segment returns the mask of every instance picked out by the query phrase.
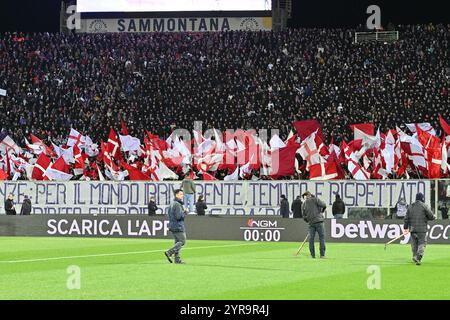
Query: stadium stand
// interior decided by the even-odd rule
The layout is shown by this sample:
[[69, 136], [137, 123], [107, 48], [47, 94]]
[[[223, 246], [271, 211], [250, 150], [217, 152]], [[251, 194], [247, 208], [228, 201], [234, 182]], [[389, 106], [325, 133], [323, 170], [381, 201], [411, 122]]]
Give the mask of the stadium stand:
[[[449, 51], [450, 25], [430, 25], [398, 26], [400, 40], [393, 43], [354, 43], [354, 29], [290, 29], [280, 32], [234, 32], [191, 34], [184, 33], [128, 34], [57, 34], [41, 33], [33, 34], [5, 33], [0, 36], [0, 88], [8, 93], [0, 97], [1, 129], [2, 137], [9, 136], [19, 145], [25, 147], [32, 133], [47, 145], [65, 145], [72, 127], [95, 142], [108, 141], [109, 127], [120, 128], [120, 118], [126, 123], [129, 134], [142, 140], [146, 129], [166, 140], [175, 128], [193, 129], [195, 121], [203, 121], [203, 128], [230, 129], [280, 129], [280, 137], [285, 139], [293, 128], [292, 123], [297, 120], [316, 119], [320, 122], [325, 142], [338, 144], [354, 139], [350, 125], [357, 123], [371, 123], [382, 132], [398, 127], [406, 130], [405, 123], [430, 123], [439, 137], [443, 134], [438, 115], [450, 120], [449, 96], [450, 62]], [[294, 177], [305, 178], [309, 176], [301, 174]]]

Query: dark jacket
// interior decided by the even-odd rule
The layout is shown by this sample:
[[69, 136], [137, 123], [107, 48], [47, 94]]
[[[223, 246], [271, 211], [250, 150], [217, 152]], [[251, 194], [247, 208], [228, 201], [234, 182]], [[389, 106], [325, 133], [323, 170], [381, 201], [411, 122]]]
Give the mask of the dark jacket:
[[280, 205], [280, 213], [283, 218], [289, 218], [290, 211], [289, 210], [289, 203], [287, 199], [282, 199]]
[[181, 187], [184, 193], [187, 194], [195, 194], [195, 184], [193, 180], [191, 179], [184, 179], [181, 184]]
[[313, 196], [305, 201], [303, 204], [303, 214], [304, 220], [310, 224], [310, 225], [322, 222], [324, 221], [323, 211], [325, 210], [326, 206], [324, 202], [317, 198]]
[[27, 198], [26, 200], [25, 198], [22, 204], [20, 215], [30, 215], [32, 207], [31, 200]]
[[185, 232], [185, 226], [184, 221], [186, 214], [184, 210], [183, 203], [183, 202], [177, 199], [175, 199], [169, 208], [168, 212], [169, 220], [169, 230], [173, 232]]
[[293, 218], [302, 218], [302, 203], [301, 199], [295, 199], [292, 204], [291, 209], [293, 213]]
[[429, 207], [425, 204], [422, 201], [418, 200], [408, 207], [404, 221], [404, 229], [409, 229], [413, 233], [426, 233], [427, 229], [428, 221], [431, 221], [435, 219]]
[[7, 215], [16, 215], [16, 211], [14, 207], [14, 203], [13, 200], [7, 199], [5, 202], [5, 211]]
[[442, 215], [442, 219], [448, 219], [448, 211], [449, 211], [448, 207], [439, 207], [439, 211], [440, 210]]
[[202, 216], [206, 215], [205, 214], [205, 210], [207, 209], [207, 206], [205, 202], [203, 201], [197, 201], [195, 205], [196, 207], [196, 209], [197, 215]]
[[335, 200], [332, 206], [332, 213], [334, 217], [337, 214], [344, 214], [346, 209], [345, 204], [342, 199], [339, 198]]
[[158, 208], [155, 202], [154, 201], [150, 201], [148, 204], [148, 214], [149, 216], [156, 215], [156, 210], [157, 212]]

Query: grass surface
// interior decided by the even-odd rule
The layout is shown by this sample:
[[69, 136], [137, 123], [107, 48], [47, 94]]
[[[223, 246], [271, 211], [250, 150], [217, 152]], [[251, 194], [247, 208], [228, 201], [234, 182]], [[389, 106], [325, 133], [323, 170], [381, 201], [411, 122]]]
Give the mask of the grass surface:
[[[409, 245], [392, 245], [384, 252], [384, 244], [327, 244], [327, 260], [309, 258], [307, 245], [299, 257], [293, 257], [299, 243], [264, 243], [229, 241], [188, 241], [182, 255], [187, 265], [168, 264], [162, 252], [173, 244], [168, 240], [122, 239], [67, 238], [36, 238], [0, 237], [0, 299], [247, 299], [251, 300], [264, 299], [450, 299], [450, 245], [428, 245], [422, 266], [416, 266], [411, 262]], [[81, 271], [81, 288], [77, 290], [67, 290], [68, 266], [77, 265]], [[368, 290], [367, 281], [371, 275], [366, 271], [370, 265], [379, 266], [381, 273], [381, 290]]]

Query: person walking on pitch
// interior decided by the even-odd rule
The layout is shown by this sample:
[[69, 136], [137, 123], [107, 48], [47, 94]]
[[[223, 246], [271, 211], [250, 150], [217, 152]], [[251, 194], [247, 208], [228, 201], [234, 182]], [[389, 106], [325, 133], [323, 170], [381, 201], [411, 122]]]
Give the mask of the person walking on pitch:
[[413, 257], [413, 261], [419, 266], [423, 257], [427, 241], [426, 237], [428, 222], [434, 220], [435, 218], [431, 210], [424, 202], [425, 201], [423, 193], [417, 193], [416, 197], [416, 201], [408, 207], [404, 221], [404, 234], [411, 232], [411, 245]]
[[326, 204], [321, 200], [317, 198], [308, 191], [307, 191], [302, 195], [305, 199], [303, 206], [303, 215], [304, 219], [309, 225], [309, 246], [311, 257], [315, 259], [315, 247], [314, 243], [315, 233], [317, 232], [319, 236], [320, 246], [320, 258], [325, 258], [325, 254], [326, 248], [325, 244], [324, 227], [323, 225], [324, 219], [323, 213], [326, 208]]
[[186, 232], [184, 220], [188, 212], [188, 210], [183, 207], [183, 197], [184, 195], [182, 189], [176, 189], [175, 192], [175, 198], [168, 211], [169, 219], [169, 229], [173, 235], [175, 242], [175, 246], [164, 253], [169, 262], [172, 263], [172, 256], [174, 256], [176, 264], [184, 264], [184, 261], [181, 260], [180, 253], [181, 248], [185, 245], [186, 241]]

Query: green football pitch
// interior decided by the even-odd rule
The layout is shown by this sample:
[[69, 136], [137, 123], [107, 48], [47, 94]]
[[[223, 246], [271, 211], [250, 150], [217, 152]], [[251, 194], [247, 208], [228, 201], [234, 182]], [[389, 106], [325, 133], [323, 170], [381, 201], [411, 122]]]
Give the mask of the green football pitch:
[[0, 237], [0, 299], [218, 299], [432, 299], [450, 299], [450, 245], [429, 245], [422, 266], [416, 266], [410, 259], [410, 246], [397, 244], [388, 247], [385, 252], [383, 244], [327, 244], [327, 259], [310, 259], [307, 246], [298, 257], [293, 257], [300, 243], [284, 243], [224, 241], [199, 241], [189, 240], [182, 253], [186, 265], [169, 264], [162, 252], [173, 243], [169, 240], [71, 238], [40, 238]]

